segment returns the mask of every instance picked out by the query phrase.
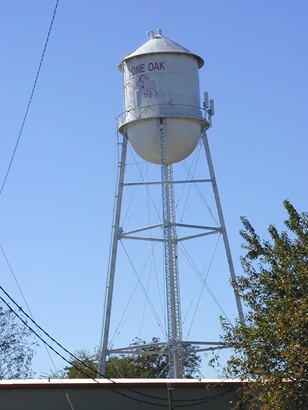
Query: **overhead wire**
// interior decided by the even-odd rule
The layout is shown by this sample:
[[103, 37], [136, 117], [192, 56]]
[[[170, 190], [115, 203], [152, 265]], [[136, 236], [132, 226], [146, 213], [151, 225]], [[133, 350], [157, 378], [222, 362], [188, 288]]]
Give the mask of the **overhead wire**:
[[[45, 344], [55, 353], [66, 362], [80, 370], [82, 374], [88, 375], [82, 371], [84, 370], [78, 368], [74, 363], [68, 360], [51, 345], [43, 339], [43, 337], [30, 326], [29, 325], [26, 320], [23, 319], [10, 305], [1, 295], [0, 299], [8, 308], [26, 327], [40, 340]], [[60, 347], [65, 351], [70, 354], [72, 354], [57, 342], [44, 331], [37, 323], [33, 321], [37, 327]], [[19, 308], [32, 322], [32, 319], [26, 314], [20, 306]], [[80, 360], [72, 355], [75, 359], [79, 361]], [[86, 363], [81, 363], [86, 366], [87, 366]], [[1, 286], [1, 290], [5, 292]]]
[[4, 258], [16, 284], [28, 310], [32, 317], [33, 317], [31, 311], [24, 294], [21, 288], [14, 272], [11, 264], [9, 261], [5, 251], [2, 245], [3, 244], [0, 244], [0, 248]]
[[[26, 320], [21, 317], [1, 295], [0, 299], [17, 318], [34, 334], [56, 354], [64, 361], [80, 371], [83, 374], [97, 383], [101, 385], [101, 382], [90, 375], [85, 371], [76, 365], [74, 362], [67, 359], [60, 353], [28, 324]], [[17, 303], [5, 290], [1, 285], [0, 289], [13, 304], [38, 328], [51, 340], [79, 363], [88, 369], [96, 372], [96, 369], [90, 366], [72, 353], [61, 344], [58, 342], [51, 336], [20, 307]], [[193, 399], [179, 399], [174, 401], [186, 403], [185, 405], [177, 404], [176, 407], [189, 407], [193, 405], [198, 405], [220, 397], [221, 394], [226, 394], [233, 389], [208, 397]], [[111, 390], [116, 394], [135, 401], [155, 406], [166, 407], [170, 406], [159, 403], [155, 403], [140, 399], [119, 391], [108, 385], [105, 387]], [[127, 387], [127, 390], [138, 395], [151, 398], [156, 400], [167, 401], [167, 398], [156, 396], [138, 391]], [[110, 381], [113, 385], [117, 384], [115, 381], [99, 373], [98, 375]]]
[[[20, 286], [16, 276], [6, 254], [2, 245], [3, 244], [0, 244], [0, 248], [6, 262], [12, 275], [17, 286], [20, 292], [26, 306], [34, 322], [34, 317], [28, 304], [24, 294]], [[53, 366], [55, 370], [56, 372], [57, 370], [57, 368], [52, 358], [50, 353], [45, 344], [44, 344], [46, 351]], [[40, 332], [39, 328], [38, 331]]]
[[[24, 115], [14, 147], [13, 151], [10, 158], [1, 186], [0, 191], [0, 198], [3, 192], [14, 161], [17, 150], [21, 139], [26, 121], [27, 120], [31, 105], [43, 63], [45, 55], [49, 41], [51, 33], [53, 27], [56, 14], [58, 8], [59, 0], [56, 0], [48, 30], [43, 49], [34, 81]], [[2, 246], [1, 245], [1, 250], [17, 285], [24, 301], [32, 317], [34, 316], [31, 311], [23, 293], [20, 287], [16, 277], [13, 271]], [[50, 353], [46, 347], [48, 355], [55, 370], [57, 372], [55, 364], [52, 359]], [[66, 395], [67, 399], [71, 408], [72, 406], [67, 393]]]
[[[29, 330], [40, 340], [45, 344], [57, 355], [63, 360], [78, 370], [83, 374], [97, 383], [100, 384], [98, 380], [94, 378], [86, 372], [81, 368], [77, 366], [74, 362], [67, 359], [60, 353], [37, 332], [18, 314], [2, 296], [0, 296], [0, 299], [8, 308]], [[79, 363], [88, 369], [97, 373], [97, 369], [95, 369], [88, 364], [83, 361], [71, 352], [58, 342], [51, 336], [26, 313], [14, 300], [4, 289], [1, 285], [0, 289], [17, 308], [39, 329], [51, 340], [63, 350], [67, 353]], [[154, 403], [150, 403], [127, 395], [123, 393], [117, 391], [107, 386], [116, 393], [128, 398], [138, 401], [153, 405], [157, 405]], [[115, 381], [105, 376], [106, 375], [98, 374], [112, 383], [116, 385]], [[149, 396], [147, 394], [134, 391], [132, 392], [137, 393], [142, 395]], [[152, 396], [156, 399], [163, 399], [161, 398]]]
[[[11, 302], [25, 315], [27, 319], [28, 319], [45, 335], [53, 342], [67, 353], [76, 360], [85, 366], [92, 370], [95, 370], [89, 366], [75, 355], [73, 354], [67, 349], [63, 346], [49, 334], [30, 316], [26, 313], [22, 307], [18, 305], [16, 301], [12, 298], [4, 288], [0, 285], [0, 289]], [[25, 320], [21, 318], [5, 300], [0, 295], [0, 298], [6, 305], [22, 322], [25, 325], [44, 343], [43, 337], [38, 334], [35, 330], [31, 328]], [[46, 345], [49, 347], [56, 353], [63, 359], [67, 361], [66, 359], [56, 352], [55, 351], [55, 349], [46, 342]], [[71, 364], [73, 363], [68, 363]]]
[[59, 2], [59, 0], [57, 0], [54, 8], [52, 17], [48, 32], [39, 64], [36, 74], [34, 82], [23, 119], [19, 132], [13, 151], [1, 186], [0, 191], [0, 197], [2, 194], [9, 174], [15, 157], [16, 153], [24, 128], [28, 115], [35, 91], [40, 73], [50, 36], [54, 22]]

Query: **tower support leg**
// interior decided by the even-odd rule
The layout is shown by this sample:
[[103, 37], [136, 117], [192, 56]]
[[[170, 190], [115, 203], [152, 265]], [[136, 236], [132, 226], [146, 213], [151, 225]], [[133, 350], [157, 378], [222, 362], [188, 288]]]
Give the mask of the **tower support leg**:
[[224, 244], [226, 254], [229, 268], [230, 275], [233, 282], [235, 284], [233, 288], [239, 317], [241, 323], [245, 323], [243, 311], [236, 283], [236, 277], [230, 247], [225, 224], [223, 213], [218, 190], [215, 176], [214, 169], [209, 147], [207, 136], [205, 131], [203, 131], [201, 137], [204, 145], [211, 181], [214, 195], [218, 214], [219, 219], [222, 233]]
[[167, 311], [168, 341], [169, 363], [169, 378], [183, 378], [183, 362], [182, 341], [181, 318], [179, 280], [177, 256], [177, 241], [175, 223], [174, 197], [172, 179], [172, 165], [166, 164], [166, 149], [163, 120], [161, 120], [160, 125], [161, 172], [162, 192], [163, 218], [164, 242], [165, 267], [166, 289]]
[[120, 238], [120, 221], [123, 191], [123, 187], [125, 171], [125, 166], [127, 147], [127, 137], [123, 135], [121, 154], [120, 160], [118, 166], [117, 183], [116, 187], [115, 202], [113, 220], [111, 244], [107, 277], [107, 281], [105, 295], [102, 332], [101, 338], [99, 363], [98, 370], [98, 375], [104, 375], [105, 371], [106, 361], [108, 354], [108, 347], [110, 323], [113, 294], [114, 283], [118, 242]]

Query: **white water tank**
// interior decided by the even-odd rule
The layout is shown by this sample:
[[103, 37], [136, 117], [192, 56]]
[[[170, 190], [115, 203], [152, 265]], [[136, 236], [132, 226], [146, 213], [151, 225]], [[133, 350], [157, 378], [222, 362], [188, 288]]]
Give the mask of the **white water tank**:
[[204, 65], [203, 59], [165, 37], [164, 37], [159, 29], [156, 34], [149, 32], [149, 40], [133, 52], [124, 57], [118, 67], [123, 72], [124, 100], [124, 112], [118, 117], [118, 128], [121, 133], [125, 134], [135, 151], [145, 160], [154, 163], [160, 163], [160, 123], [163, 122], [166, 148], [166, 163], [171, 164], [182, 160], [191, 154], [198, 142], [202, 128], [208, 128], [209, 124], [202, 116], [200, 105], [199, 76], [198, 70]]

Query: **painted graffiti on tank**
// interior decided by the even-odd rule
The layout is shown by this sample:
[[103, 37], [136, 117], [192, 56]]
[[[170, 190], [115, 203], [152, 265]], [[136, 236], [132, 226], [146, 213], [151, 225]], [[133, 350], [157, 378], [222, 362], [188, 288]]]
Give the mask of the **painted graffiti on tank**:
[[138, 85], [139, 89], [144, 97], [148, 97], [150, 98], [158, 96], [158, 93], [156, 89], [156, 83], [155, 81], [150, 79], [148, 76], [143, 74], [143, 75], [140, 76], [137, 82], [137, 87]]

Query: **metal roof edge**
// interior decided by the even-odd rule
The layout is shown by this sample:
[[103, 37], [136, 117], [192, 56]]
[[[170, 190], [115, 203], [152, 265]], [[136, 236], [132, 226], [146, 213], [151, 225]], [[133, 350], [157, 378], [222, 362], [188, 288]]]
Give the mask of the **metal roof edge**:
[[149, 54], [167, 54], [173, 53], [184, 54], [189, 55], [197, 60], [199, 69], [204, 65], [204, 60], [198, 55], [185, 48], [177, 43], [162, 35], [161, 29], [158, 29], [156, 34], [152, 31], [147, 32], [149, 39], [139, 47], [135, 49], [131, 52], [124, 56], [118, 66], [121, 71], [121, 69], [123, 62], [135, 57], [142, 55]]
[[13, 387], [40, 386], [73, 385], [85, 386], [94, 385], [111, 385], [144, 384], [179, 384], [195, 385], [202, 384], [215, 385], [219, 384], [221, 385], [242, 383], [243, 381], [236, 379], [94, 379], [36, 379], [11, 379], [9, 380], [0, 380], [0, 387]]

